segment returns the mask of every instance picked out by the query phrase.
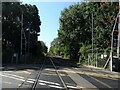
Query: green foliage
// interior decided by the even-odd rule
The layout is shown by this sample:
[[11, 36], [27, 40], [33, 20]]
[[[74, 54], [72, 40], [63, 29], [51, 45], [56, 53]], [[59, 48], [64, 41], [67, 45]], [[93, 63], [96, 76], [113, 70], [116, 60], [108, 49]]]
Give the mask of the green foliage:
[[[3, 2], [2, 5], [2, 40], [3, 52], [2, 50], [3, 54], [3, 61], [4, 63], [4, 60], [6, 60], [7, 63], [7, 59], [5, 59], [4, 59], [5, 57], [9, 57], [8, 59], [10, 60], [12, 57], [13, 53], [18, 53], [20, 55], [21, 46], [20, 48], [21, 42], [21, 28], [22, 28], [21, 24], [22, 19], [21, 17], [23, 12], [23, 27], [26, 37], [26, 52], [27, 50], [27, 53], [29, 48], [29, 53], [30, 53], [35, 56], [37, 55], [37, 38], [38, 34], [40, 31], [40, 27], [41, 23], [40, 18], [38, 14], [38, 10], [36, 6], [35, 5], [25, 4], [26, 5], [22, 4], [21, 3], [21, 6], [19, 2]], [[7, 53], [9, 54], [6, 54]]]
[[75, 5], [73, 5], [68, 8], [64, 9], [61, 13], [60, 22], [60, 27], [58, 33], [58, 35], [60, 39], [64, 46], [66, 46], [67, 50], [67, 54], [70, 55], [70, 59], [76, 59], [78, 58], [78, 54], [77, 54], [79, 50], [80, 43], [83, 41], [84, 42], [83, 38], [81, 42], [81, 37], [82, 39], [84, 35], [82, 34], [84, 31], [83, 27], [84, 25], [84, 20], [81, 10], [80, 6], [77, 4]]
[[[92, 13], [93, 15], [93, 45], [94, 49], [93, 52], [97, 52], [98, 53], [102, 51], [102, 52], [104, 51], [108, 53], [110, 51], [111, 35], [112, 30], [116, 16], [118, 12], [118, 3], [109, 2], [103, 3], [105, 2], [88, 2], [90, 3], [86, 3], [76, 4], [72, 5], [67, 8], [64, 9], [61, 13], [60, 20], [59, 18], [60, 26], [58, 32], [58, 36], [59, 42], [56, 40], [52, 42], [55, 45], [51, 45], [50, 52], [55, 53], [53, 54], [58, 54], [57, 51], [60, 51], [64, 57], [68, 57], [72, 60], [77, 61], [79, 57], [85, 60], [87, 59], [87, 55], [92, 52], [92, 46], [91, 48], [92, 40]], [[117, 31], [117, 27], [116, 25], [116, 29]], [[55, 42], [56, 41], [57, 41], [57, 43]]]
[[80, 49], [80, 51], [79, 52], [84, 55], [87, 53], [89, 53], [90, 46], [83, 45]]
[[37, 46], [37, 56], [39, 57], [43, 56], [47, 53], [47, 49], [48, 49], [44, 42], [42, 41], [38, 41]]
[[92, 46], [83, 44], [79, 51], [80, 55], [79, 60], [80, 58], [81, 62], [85, 62], [85, 60], [89, 57], [87, 55], [91, 52], [91, 50], [90, 52], [91, 47]]
[[49, 53], [53, 55], [60, 55], [60, 50], [59, 52], [60, 48], [60, 45], [59, 38], [55, 38], [51, 43], [51, 47], [50, 48]]

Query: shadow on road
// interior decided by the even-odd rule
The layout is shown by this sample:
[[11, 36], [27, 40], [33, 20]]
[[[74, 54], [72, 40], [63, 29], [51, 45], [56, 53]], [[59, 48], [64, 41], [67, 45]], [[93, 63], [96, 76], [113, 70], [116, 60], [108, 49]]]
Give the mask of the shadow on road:
[[44, 60], [46, 60], [45, 66], [46, 65], [48, 65], [50, 68], [52, 64], [51, 63], [50, 61], [49, 63], [50, 59], [51, 58], [52, 59], [56, 67], [57, 65], [57, 68], [68, 67], [77, 67], [76, 63], [72, 62], [71, 63], [69, 59], [63, 59], [58, 57], [44, 57], [45, 58], [41, 58], [37, 61], [33, 63], [21, 64], [17, 63], [19, 64], [3, 64], [1, 70], [4, 71], [11, 71], [12, 70], [13, 71], [24, 70], [28, 69], [37, 70], [40, 68], [43, 63]]

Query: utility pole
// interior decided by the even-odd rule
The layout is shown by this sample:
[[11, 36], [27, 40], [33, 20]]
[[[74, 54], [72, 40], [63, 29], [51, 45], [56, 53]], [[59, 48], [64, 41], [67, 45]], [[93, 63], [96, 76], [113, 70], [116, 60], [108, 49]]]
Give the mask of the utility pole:
[[[24, 50], [25, 54], [24, 52], [25, 56], [24, 54], [25, 60], [25, 65], [26, 63], [26, 37], [25, 32], [23, 28], [23, 12], [21, 8], [22, 13], [21, 16], [21, 45], [20, 56], [20, 60], [22, 60], [23, 50]], [[23, 41], [23, 39], [24, 39], [24, 40]], [[23, 47], [23, 45], [24, 45], [24, 46]]]
[[[0, 67], [2, 67], [2, 2], [0, 2]], [[1, 85], [0, 88], [1, 90], [2, 88], [2, 84], [1, 86], [2, 82], [0, 85]]]
[[29, 25], [28, 36], [28, 56], [29, 58], [29, 53], [30, 41], [30, 35], [31, 23]]
[[21, 19], [21, 47], [20, 56], [20, 60], [22, 60], [22, 37], [23, 25], [23, 12], [22, 10]]
[[110, 71], [112, 71], [112, 70], [113, 66], [112, 68], [113, 64], [112, 66], [113, 58], [113, 36], [115, 28], [119, 14], [119, 12], [116, 17], [115, 23], [112, 30], [112, 35], [111, 42], [111, 46], [110, 59]]
[[[120, 49], [120, 13], [118, 16], [118, 38], [117, 51], [117, 56], [119, 59]], [[119, 1], [119, 14], [120, 12], [120, 0]]]
[[96, 61], [95, 65], [97, 68], [98, 64], [97, 59], [98, 59], [97, 54], [97, 49], [96, 52]]
[[24, 52], [25, 56], [25, 65], [26, 63], [26, 42], [27, 44], [25, 32], [23, 29], [24, 39], [25, 39], [24, 42], [25, 47], [24, 45], [24, 50], [25, 54]]
[[92, 61], [93, 59], [93, 11], [92, 13]]

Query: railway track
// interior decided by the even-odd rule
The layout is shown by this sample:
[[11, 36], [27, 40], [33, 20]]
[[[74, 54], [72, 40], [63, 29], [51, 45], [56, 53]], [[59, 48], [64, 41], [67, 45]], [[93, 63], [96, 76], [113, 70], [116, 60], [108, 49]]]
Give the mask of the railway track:
[[[38, 77], [39, 77], [44, 65], [45, 60], [44, 60], [41, 66], [38, 70], [37, 76], [36, 77], [33, 82], [34, 82], [32, 86], [32, 88], [28, 88], [31, 90], [34, 90], [34, 88], [36, 84]], [[24, 81], [20, 84], [16, 90], [21, 90], [21, 88], [24, 88], [24, 86], [27, 82], [28, 81], [29, 81], [30, 76], [34, 73], [32, 73], [28, 75]], [[26, 88], [27, 87], [25, 87], [25, 88]], [[27, 90], [28, 90], [29, 89], [27, 89]]]
[[65, 90], [68, 90], [66, 83], [65, 83], [57, 69], [54, 63], [50, 57], [50, 60], [52, 64], [55, 69], [55, 70], [61, 81], [63, 85]]
[[[62, 89], [64, 90], [68, 90], [67, 86], [61, 76], [57, 69], [57, 68], [52, 59], [49, 57], [48, 59], [44, 59], [42, 64], [40, 68], [39, 68], [36, 76], [33, 82], [34, 82], [31, 86], [31, 88], [26, 89], [29, 90], [36, 90], [36, 88], [38, 84], [40, 79], [43, 79], [41, 77], [42, 71], [43, 71], [45, 67], [49, 66], [49, 67], [53, 68], [56, 73], [56, 75], [57, 75], [59, 79], [62, 84], [61, 86], [63, 86]], [[31, 72], [30, 76], [29, 74], [26, 79], [21, 83], [17, 89], [17, 90], [21, 90], [21, 87], [22, 89], [25, 83], [26, 85], [26, 83], [29, 79], [32, 74]], [[39, 90], [38, 88], [37, 90]]]

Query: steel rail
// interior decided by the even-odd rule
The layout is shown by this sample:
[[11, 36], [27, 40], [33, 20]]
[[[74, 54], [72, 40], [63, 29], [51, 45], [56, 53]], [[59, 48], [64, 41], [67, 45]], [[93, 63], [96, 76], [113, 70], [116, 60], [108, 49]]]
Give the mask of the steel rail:
[[[34, 82], [32, 86], [31, 90], [35, 90], [39, 79], [42, 72], [42, 70], [45, 64], [45, 58], [43, 62], [43, 63], [39, 70]], [[66, 90], [68, 90], [68, 88], [61, 76], [58, 71], [54, 63], [50, 57], [49, 58], [49, 59], [53, 66], [56, 72], [56, 73], [60, 79], [65, 89]], [[17, 89], [17, 90], [21, 87], [23, 86], [21, 85], [24, 85], [25, 81], [26, 83], [32, 73], [30, 74], [29, 74], [25, 80]]]
[[58, 71], [55, 65], [50, 57], [49, 57], [51, 62], [54, 67], [56, 72], [60, 79], [62, 83], [65, 88], [65, 90], [68, 90], [68, 88], [61, 76]]
[[43, 63], [38, 73], [35, 81], [33, 85], [31, 90], [35, 90], [37, 84], [41, 74], [43, 67], [45, 63], [45, 58], [43, 62]]
[[19, 88], [22, 87], [22, 85], [26, 82], [27, 82], [28, 79], [32, 73], [30, 74], [26, 77], [25, 81], [22, 82], [16, 90], [17, 90], [21, 89]]
[[[42, 69], [44, 65], [45, 59], [42, 64], [42, 65], [39, 70], [40, 70], [37, 75], [37, 76], [37, 79], [36, 77], [37, 80], [36, 79], [32, 87], [32, 90], [34, 90], [36, 85], [38, 81], [38, 79], [39, 77], [38, 76], [40, 76], [39, 74], [41, 74]], [[21, 89], [19, 88], [23, 86], [26, 81], [27, 83], [27, 81], [32, 74], [33, 73], [29, 74], [26, 78], [25, 81], [22, 82], [16, 90], [17, 90]]]

